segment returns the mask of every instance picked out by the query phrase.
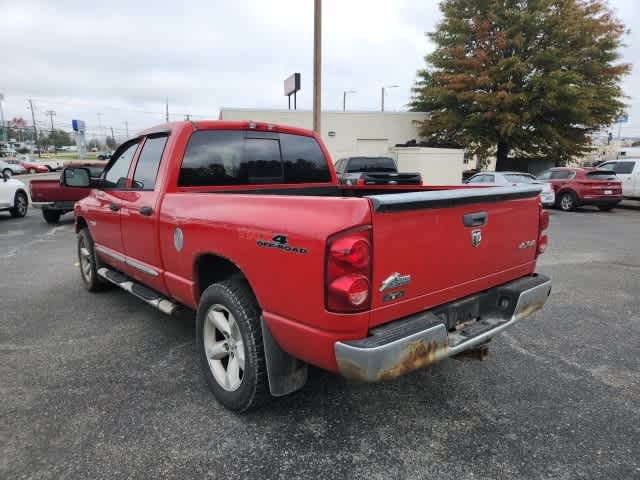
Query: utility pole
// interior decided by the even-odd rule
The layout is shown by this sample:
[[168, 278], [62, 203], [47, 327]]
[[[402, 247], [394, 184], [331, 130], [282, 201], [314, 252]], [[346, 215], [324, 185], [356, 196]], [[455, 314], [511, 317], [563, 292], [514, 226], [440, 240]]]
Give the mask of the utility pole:
[[6, 139], [8, 142], [9, 138], [8, 129], [5, 125], [4, 114], [2, 103], [4, 100], [4, 96], [1, 92], [0, 95], [0, 139], [1, 141], [4, 136], [6, 131]]
[[313, 82], [313, 131], [319, 134], [321, 133], [321, 37], [321, 0], [314, 0], [314, 59]]
[[35, 115], [34, 111], [35, 111], [32, 100], [30, 97], [28, 101], [29, 102], [30, 108], [32, 115], [33, 126], [34, 130], [35, 144], [38, 151], [38, 157], [41, 157], [41, 150], [39, 147], [38, 135], [36, 123], [35, 119]]
[[56, 112], [52, 110], [47, 110], [45, 113], [46, 115], [50, 117], [51, 123], [51, 134], [55, 133], [54, 132], [54, 125], [53, 120], [56, 115]]
[[97, 113], [98, 123], [98, 138], [103, 135], [103, 132], [101, 122], [101, 116], [104, 114], [99, 112]]
[[165, 114], [165, 118], [166, 122], [169, 122], [169, 112], [168, 97], [166, 97], [166, 102], [165, 107], [166, 105]]
[[111, 133], [111, 137], [115, 145], [115, 139], [113, 127], [110, 127]]
[[128, 121], [124, 121], [126, 135], [127, 139], [129, 138]]

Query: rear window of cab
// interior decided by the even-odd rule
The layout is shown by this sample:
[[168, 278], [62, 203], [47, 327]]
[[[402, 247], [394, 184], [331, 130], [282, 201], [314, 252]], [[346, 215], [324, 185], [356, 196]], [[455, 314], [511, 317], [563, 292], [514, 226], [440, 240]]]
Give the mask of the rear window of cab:
[[313, 183], [329, 182], [331, 178], [329, 167], [320, 147], [315, 138], [306, 136], [271, 132], [232, 130], [201, 130], [193, 133], [189, 140], [180, 170], [178, 186], [212, 186]]

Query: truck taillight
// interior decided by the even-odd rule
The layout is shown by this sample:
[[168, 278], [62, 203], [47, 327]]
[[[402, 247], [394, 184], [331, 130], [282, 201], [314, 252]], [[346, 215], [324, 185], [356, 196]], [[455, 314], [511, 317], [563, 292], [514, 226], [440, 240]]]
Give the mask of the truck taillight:
[[539, 229], [537, 247], [537, 255], [544, 253], [547, 247], [548, 243], [548, 238], [544, 231], [548, 228], [549, 224], [549, 212], [541, 208], [540, 210], [539, 225]]
[[359, 185], [365, 185], [365, 180], [363, 178], [359, 178], [358, 180], [357, 178], [356, 184]]
[[353, 230], [341, 233], [329, 238], [327, 243], [326, 266], [326, 306], [328, 310], [341, 313], [354, 312], [366, 310], [370, 307], [371, 299], [371, 232], [369, 227], [363, 229]]

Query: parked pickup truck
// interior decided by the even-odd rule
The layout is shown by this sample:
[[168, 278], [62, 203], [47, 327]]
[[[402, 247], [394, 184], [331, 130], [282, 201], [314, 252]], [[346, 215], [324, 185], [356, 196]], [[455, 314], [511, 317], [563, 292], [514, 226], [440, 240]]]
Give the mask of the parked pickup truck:
[[[90, 194], [91, 188], [72, 188], [64, 186], [61, 178], [57, 179], [32, 179], [29, 185], [32, 202], [33, 206], [42, 210], [43, 217], [46, 222], [50, 224], [55, 224], [59, 222], [61, 216], [72, 211], [76, 201], [81, 199]], [[81, 166], [89, 169], [90, 175], [93, 179], [100, 176], [104, 168], [104, 162], [101, 164], [85, 163], [81, 164], [71, 162], [70, 166]]]
[[399, 173], [395, 161], [390, 157], [376, 157], [354, 156], [340, 159], [336, 163], [335, 167], [337, 176], [339, 183], [350, 185], [422, 185], [422, 178], [420, 173]]
[[318, 135], [306, 130], [256, 122], [201, 121], [169, 123], [146, 131], [118, 147], [100, 179], [93, 179], [85, 168], [65, 168], [62, 179], [67, 187], [92, 189], [89, 195], [74, 205], [80, 273], [87, 290], [95, 291], [113, 283], [169, 315], [181, 305], [196, 310], [196, 346], [206, 380], [220, 404], [240, 412], [273, 397], [290, 393], [305, 385], [308, 363], [362, 381], [384, 381], [465, 351], [484, 351], [491, 337], [542, 307], [551, 291], [551, 279], [535, 273], [536, 261], [547, 245], [548, 213], [540, 207], [540, 186], [483, 187], [357, 186], [339, 185], [326, 148]]

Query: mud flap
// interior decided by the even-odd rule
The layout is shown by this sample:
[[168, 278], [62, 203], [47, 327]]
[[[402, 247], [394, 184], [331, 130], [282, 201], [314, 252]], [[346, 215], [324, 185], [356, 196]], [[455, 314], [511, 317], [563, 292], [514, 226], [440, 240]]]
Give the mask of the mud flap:
[[307, 364], [293, 357], [283, 350], [281, 348], [273, 337], [266, 323], [261, 318], [261, 325], [270, 392], [274, 397], [283, 396], [291, 393], [303, 387], [307, 380]]

